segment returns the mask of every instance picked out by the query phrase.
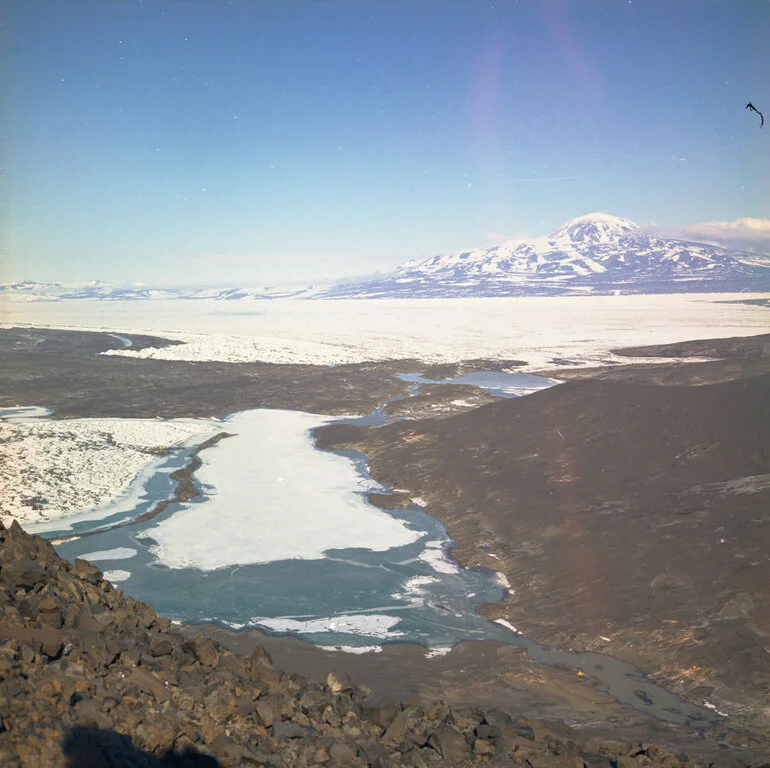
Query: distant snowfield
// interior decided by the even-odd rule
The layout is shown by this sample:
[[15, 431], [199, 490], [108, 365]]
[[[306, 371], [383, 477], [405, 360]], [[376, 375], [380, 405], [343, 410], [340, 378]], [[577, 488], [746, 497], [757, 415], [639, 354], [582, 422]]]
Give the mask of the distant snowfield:
[[407, 358], [436, 362], [499, 357], [526, 360], [525, 372], [553, 366], [552, 360], [566, 358], [587, 366], [623, 359], [609, 354], [611, 348], [767, 332], [770, 315], [765, 307], [726, 302], [751, 298], [769, 298], [770, 294], [679, 294], [663, 295], [454, 299], [350, 300], [128, 301], [67, 300], [47, 303], [17, 303], [0, 300], [0, 316], [4, 327], [18, 325], [151, 334], [183, 341], [182, 345], [162, 349], [114, 350], [108, 354], [158, 359], [290, 363], [326, 365]]
[[171, 517], [140, 534], [156, 543], [149, 548], [160, 563], [171, 568], [193, 568], [212, 570], [230, 565], [241, 565], [291, 559], [322, 559], [328, 549], [366, 548], [377, 552], [408, 544], [424, 535], [366, 501], [363, 493], [376, 488], [375, 482], [364, 480], [350, 460], [337, 454], [315, 450], [309, 430], [332, 420], [328, 417], [293, 411], [260, 409], [236, 413], [222, 421], [224, 430], [235, 436], [199, 454], [203, 463], [195, 475], [210, 495], [204, 503], [189, 503]]

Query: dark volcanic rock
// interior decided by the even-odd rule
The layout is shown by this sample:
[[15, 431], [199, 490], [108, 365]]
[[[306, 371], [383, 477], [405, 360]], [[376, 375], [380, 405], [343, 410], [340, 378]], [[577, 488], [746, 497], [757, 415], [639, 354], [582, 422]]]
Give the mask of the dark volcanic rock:
[[458, 761], [466, 759], [470, 756], [470, 751], [469, 746], [464, 737], [454, 729], [446, 725], [442, 725], [429, 737], [428, 742], [429, 746], [433, 747], [445, 761]]
[[[764, 739], [770, 727], [767, 708], [770, 674], [767, 639], [770, 635], [770, 527], [770, 375], [767, 371], [770, 336], [736, 339], [674, 345], [674, 354], [727, 355], [735, 371], [705, 363], [692, 364], [681, 379], [697, 386], [649, 384], [646, 374], [622, 366], [613, 379], [571, 381], [523, 398], [498, 402], [447, 418], [403, 421], [376, 428], [332, 424], [317, 431], [318, 444], [324, 448], [353, 447], [366, 453], [374, 479], [427, 501], [427, 511], [444, 522], [457, 544], [452, 554], [466, 567], [487, 567], [504, 573], [515, 592], [502, 603], [481, 608], [486, 615], [506, 618], [533, 639], [568, 650], [594, 649], [635, 663], [675, 690], [729, 712], [731, 725], [741, 716]], [[657, 346], [644, 353], [661, 355], [667, 349]], [[703, 378], [696, 376], [697, 366], [709, 366]]]
[[[303, 409], [316, 413], [366, 413], [381, 402], [406, 393], [406, 384], [395, 377], [396, 373], [417, 370], [420, 365], [416, 360], [330, 366], [148, 360], [98, 354], [121, 345], [107, 333], [66, 331], [51, 329], [0, 329], [0, 402], [8, 407], [20, 402], [44, 404], [54, 410], [58, 418], [74, 418], [86, 416], [146, 417], [213, 416], [258, 407]], [[147, 346], [161, 347], [178, 342], [131, 334], [135, 351]]]
[[[465, 765], [536, 766], [585, 766], [602, 764], [582, 760], [574, 746], [498, 711], [455, 711], [438, 701], [366, 706], [359, 691], [344, 673], [330, 674], [326, 685], [274, 669], [269, 654], [259, 647], [246, 659], [201, 635], [186, 640], [168, 620], [157, 617], [149, 607], [126, 597], [101, 578], [99, 570], [80, 560], [74, 566], [59, 558], [50, 545], [14, 524], [9, 530], [0, 526], [0, 593], [3, 609], [0, 619], [0, 765], [63, 768], [213, 766], [390, 766]], [[634, 753], [635, 765], [695, 765], [652, 744]], [[607, 765], [619, 765], [626, 756], [601, 741], [583, 750], [585, 754], [601, 754]], [[60, 627], [49, 624], [53, 615], [60, 617]], [[519, 738], [523, 731], [533, 740]]]

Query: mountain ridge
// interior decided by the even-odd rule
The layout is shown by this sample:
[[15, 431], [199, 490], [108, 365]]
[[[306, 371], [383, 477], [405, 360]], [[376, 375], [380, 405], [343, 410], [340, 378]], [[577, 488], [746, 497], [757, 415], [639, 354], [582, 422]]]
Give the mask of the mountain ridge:
[[114, 286], [97, 280], [77, 283], [23, 281], [0, 285], [0, 295], [19, 301], [56, 301], [66, 299], [114, 300], [195, 299], [226, 300], [296, 298], [312, 299], [379, 298], [432, 298], [642, 293], [770, 291], [770, 255], [722, 247], [707, 243], [661, 236], [645, 231], [633, 221], [605, 213], [590, 213], [567, 221], [548, 235], [506, 241], [496, 245], [408, 261], [389, 273], [327, 285], [296, 288], [227, 286], [201, 287]]
[[368, 298], [386, 296], [422, 297], [547, 295], [626, 292], [643, 293], [738, 290], [748, 287], [758, 290], [770, 290], [770, 257], [691, 241], [660, 237], [644, 231], [632, 221], [608, 214], [593, 213], [572, 219], [546, 236], [507, 241], [498, 245], [408, 262], [382, 278], [337, 286], [326, 293], [327, 297]]

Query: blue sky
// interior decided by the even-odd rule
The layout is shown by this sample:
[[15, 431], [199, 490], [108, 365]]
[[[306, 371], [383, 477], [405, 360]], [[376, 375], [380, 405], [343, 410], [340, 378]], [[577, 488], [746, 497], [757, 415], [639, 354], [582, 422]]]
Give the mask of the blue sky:
[[744, 108], [749, 99], [770, 116], [770, 4], [764, 0], [522, 0], [491, 3], [431, 0], [6, 0], [0, 11], [0, 207], [0, 283], [18, 279], [267, 284], [314, 281], [389, 269], [404, 261], [551, 231], [570, 218], [592, 211], [608, 212], [663, 229], [770, 216], [770, 127]]

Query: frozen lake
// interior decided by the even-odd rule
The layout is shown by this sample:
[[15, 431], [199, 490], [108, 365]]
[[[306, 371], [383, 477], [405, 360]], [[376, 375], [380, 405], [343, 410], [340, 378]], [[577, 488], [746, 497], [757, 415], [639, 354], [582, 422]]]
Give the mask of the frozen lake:
[[[367, 492], [386, 490], [367, 475], [363, 457], [356, 454], [319, 451], [312, 444], [312, 430], [331, 420], [327, 417], [293, 411], [257, 409], [202, 423], [210, 431], [214, 423], [230, 436], [199, 452], [202, 463], [194, 476], [200, 495], [191, 502], [170, 504], [157, 516], [129, 526], [114, 525], [127, 521], [121, 501], [101, 508], [98, 520], [93, 512], [27, 526], [32, 530], [44, 530], [49, 537], [78, 535], [57, 545], [59, 552], [70, 560], [80, 556], [97, 564], [112, 581], [164, 614], [187, 622], [214, 620], [232, 627], [254, 626], [273, 631], [297, 634], [322, 645], [367, 650], [384, 641], [398, 639], [441, 648], [468, 637], [510, 639], [512, 632], [477, 615], [477, 604], [501, 599], [505, 591], [494, 572], [462, 569], [446, 555], [451, 542], [444, 527], [415, 504], [407, 509], [385, 511], [368, 503]], [[134, 493], [138, 514], [169, 497], [168, 471], [190, 455], [177, 454], [136, 479]]]
[[440, 361], [494, 357], [526, 360], [525, 371], [552, 366], [554, 360], [567, 359], [587, 365], [617, 360], [609, 351], [613, 348], [703, 338], [757, 334], [767, 331], [769, 314], [765, 307], [733, 302], [757, 295], [680, 295], [396, 300], [146, 301], [107, 302], [94, 300], [74, 300], [55, 302], [26, 302], [0, 301], [0, 317], [4, 326], [23, 325], [105, 330], [125, 334], [142, 332], [184, 340], [185, 344], [159, 350], [118, 350], [114, 353], [166, 359], [291, 362], [321, 365], [404, 358]]

